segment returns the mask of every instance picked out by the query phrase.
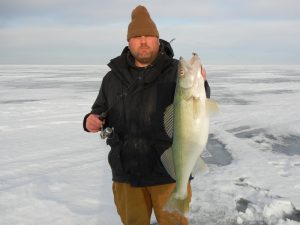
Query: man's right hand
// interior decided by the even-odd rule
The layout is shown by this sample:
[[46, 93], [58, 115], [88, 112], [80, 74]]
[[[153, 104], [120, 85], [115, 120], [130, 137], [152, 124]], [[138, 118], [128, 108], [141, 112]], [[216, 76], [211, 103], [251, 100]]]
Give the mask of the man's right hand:
[[105, 120], [102, 120], [98, 117], [100, 116], [95, 114], [91, 114], [87, 117], [86, 122], [86, 128], [89, 132], [93, 132], [94, 133], [100, 131], [100, 130], [104, 124], [105, 122]]

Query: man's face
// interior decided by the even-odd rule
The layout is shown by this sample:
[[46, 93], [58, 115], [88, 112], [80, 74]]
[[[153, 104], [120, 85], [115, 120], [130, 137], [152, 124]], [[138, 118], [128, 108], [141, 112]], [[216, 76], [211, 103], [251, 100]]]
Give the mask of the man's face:
[[151, 36], [142, 36], [138, 37], [134, 37], [129, 40], [128, 46], [131, 52], [135, 59], [135, 62], [136, 66], [141, 67], [147, 66], [153, 62], [157, 55], [159, 50], [159, 40], [157, 37]]

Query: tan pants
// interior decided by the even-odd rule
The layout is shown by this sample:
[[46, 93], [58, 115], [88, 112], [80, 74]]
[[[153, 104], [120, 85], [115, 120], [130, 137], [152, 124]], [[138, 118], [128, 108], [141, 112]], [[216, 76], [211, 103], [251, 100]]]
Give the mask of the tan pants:
[[[149, 225], [152, 211], [153, 208], [157, 220], [159, 225], [188, 225], [188, 219], [176, 213], [170, 213], [162, 210], [165, 204], [172, 192], [175, 187], [175, 183], [170, 184], [153, 186], [145, 187], [132, 187], [131, 185], [124, 183], [118, 183], [114, 182], [112, 187], [113, 191], [115, 204], [118, 212], [124, 225]], [[188, 196], [190, 202], [192, 193], [190, 184], [188, 184]]]

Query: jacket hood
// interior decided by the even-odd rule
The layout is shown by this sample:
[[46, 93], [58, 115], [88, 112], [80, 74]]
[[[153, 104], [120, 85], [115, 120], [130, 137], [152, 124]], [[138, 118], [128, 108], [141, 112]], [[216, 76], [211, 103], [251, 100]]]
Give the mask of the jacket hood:
[[[174, 53], [172, 48], [169, 42], [166, 41], [162, 39], [159, 39], [160, 45], [160, 49], [159, 51], [164, 53], [171, 58], [175, 57], [174, 56]], [[121, 55], [126, 54], [130, 51], [127, 45], [123, 50], [121, 54]]]
[[[120, 56], [116, 57], [117, 58], [112, 59], [108, 65], [113, 73], [119, 80], [128, 87], [133, 81], [132, 77], [130, 74], [130, 68], [135, 68], [134, 59], [127, 45], [123, 50]], [[146, 76], [145, 80], [147, 83], [152, 81], [156, 79], [163, 70], [171, 65], [176, 61], [173, 57], [174, 55], [173, 50], [169, 42], [165, 41], [166, 40], [159, 39], [160, 43], [160, 46], [158, 55], [151, 65], [150, 64], [147, 68], [152, 71], [150, 76]]]
[[[134, 59], [130, 51], [128, 46], [126, 46], [123, 50], [120, 56], [119, 56], [115, 58], [111, 59], [108, 65], [112, 70], [117, 70], [128, 69], [128, 63], [130, 66], [134, 66]], [[162, 39], [159, 39], [160, 43], [158, 57], [162, 55], [166, 58], [172, 59], [174, 55], [174, 53], [170, 43]], [[117, 66], [119, 68], [116, 68], [116, 64]], [[154, 60], [154, 62], [156, 61], [158, 60]], [[124, 72], [124, 71], [125, 70], [121, 71]]]

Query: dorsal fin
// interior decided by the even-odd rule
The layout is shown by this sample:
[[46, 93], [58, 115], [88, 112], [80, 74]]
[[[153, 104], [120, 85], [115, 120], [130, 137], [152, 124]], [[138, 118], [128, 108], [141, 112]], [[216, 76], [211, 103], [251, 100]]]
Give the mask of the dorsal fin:
[[166, 108], [166, 109], [164, 113], [164, 127], [167, 134], [171, 139], [173, 136], [174, 119], [174, 105], [172, 104], [170, 105]]

